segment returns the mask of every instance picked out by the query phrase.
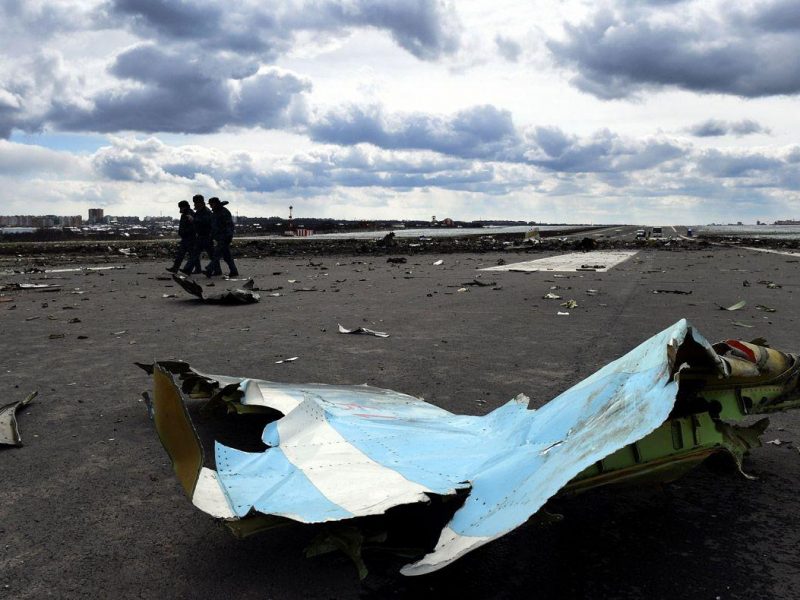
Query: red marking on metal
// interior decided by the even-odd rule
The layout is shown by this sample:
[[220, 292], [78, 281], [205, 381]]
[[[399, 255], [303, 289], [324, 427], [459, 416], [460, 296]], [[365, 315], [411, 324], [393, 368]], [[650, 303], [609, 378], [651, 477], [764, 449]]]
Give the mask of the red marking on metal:
[[728, 340], [724, 343], [738, 350], [746, 355], [751, 362], [756, 363], [757, 361], [754, 351], [749, 348], [739, 341], [737, 340]]

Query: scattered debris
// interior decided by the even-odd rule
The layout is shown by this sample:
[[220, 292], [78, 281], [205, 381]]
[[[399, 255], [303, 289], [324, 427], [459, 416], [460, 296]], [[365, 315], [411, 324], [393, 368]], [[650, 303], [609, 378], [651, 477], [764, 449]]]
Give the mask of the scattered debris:
[[61, 291], [61, 285], [25, 283], [10, 283], [8, 284], [0, 285], [0, 291], [22, 291], [26, 290], [43, 291]]
[[588, 296], [595, 296], [599, 294], [599, 290], [593, 289], [588, 289], [587, 288], [586, 293]]
[[461, 293], [470, 291], [465, 287], [460, 287], [460, 288], [456, 290], [456, 291]]
[[[438, 534], [436, 547], [401, 570], [406, 576], [431, 573], [526, 523], [550, 498], [626, 481], [672, 481], [711, 455], [722, 453], [732, 457], [741, 472], [744, 455], [759, 444], [768, 419], [745, 426], [734, 424], [751, 416], [800, 407], [800, 363], [795, 355], [732, 339], [712, 345], [683, 319], [535, 410], [528, 410], [529, 399], [522, 394], [484, 416], [456, 415], [412, 396], [367, 386], [331, 386], [320, 384], [288, 384], [199, 373], [184, 363], [164, 362], [141, 366], [153, 376], [154, 393], [148, 407], [159, 437], [172, 460], [174, 470], [194, 505], [241, 535], [299, 522], [320, 529], [320, 549], [338, 545], [327, 534], [336, 537], [358, 558], [369, 527], [386, 524], [377, 517], [403, 504], [420, 511], [408, 533], [426, 540]], [[181, 389], [194, 398], [208, 399], [200, 414], [215, 415], [257, 413], [272, 420], [253, 433], [253, 443], [266, 443], [266, 450], [244, 451], [226, 445], [213, 435], [217, 470], [208, 467], [202, 440], [195, 432]], [[424, 515], [446, 500], [457, 500], [450, 522], [443, 527]], [[740, 400], [745, 396], [754, 398], [745, 406]]]
[[743, 300], [740, 301], [728, 307], [725, 307], [721, 305], [717, 304], [715, 305], [721, 310], [732, 311], [736, 311], [741, 309], [745, 307], [747, 303]]
[[543, 299], [552, 300], [556, 300], [561, 299], [561, 296], [551, 292], [549, 292], [542, 297]]
[[487, 287], [496, 286], [496, 282], [492, 281], [493, 282], [484, 282], [478, 279], [474, 279], [470, 282], [466, 282], [461, 284], [463, 286], [468, 286]]
[[743, 280], [742, 285], [744, 287], [750, 287], [751, 285], [749, 281], [747, 280]]
[[372, 330], [367, 328], [359, 327], [355, 329], [348, 329], [344, 327], [340, 324], [338, 324], [338, 329], [339, 333], [344, 334], [366, 334], [375, 336], [377, 337], [386, 338], [390, 337], [388, 333]]
[[560, 304], [562, 305], [561, 306], [566, 308], [571, 309], [578, 307], [578, 305], [577, 301], [573, 299], [570, 299]]
[[247, 280], [241, 287], [228, 289], [222, 292], [206, 294], [201, 285], [184, 275], [174, 274], [172, 277], [174, 281], [180, 285], [183, 289], [207, 303], [211, 303], [231, 305], [246, 304], [255, 303], [260, 301], [260, 295], [254, 291], [255, 284], [252, 279]]
[[761, 304], [755, 305], [755, 309], [765, 312], [772, 313], [777, 312], [777, 309]]
[[62, 339], [66, 337], [66, 334], [62, 333], [53, 333], [48, 336], [50, 340], [58, 339]]
[[752, 328], [755, 326], [738, 321], [731, 321], [732, 324], [739, 327], [748, 328]]
[[275, 360], [275, 364], [279, 364], [288, 363], [296, 361], [300, 357], [296, 356], [292, 357], [276, 361]]
[[761, 285], [765, 285], [768, 289], [778, 289], [782, 288], [782, 286], [771, 281], [767, 280], [759, 280], [757, 283]]
[[432, 263], [433, 266], [439, 266], [443, 264], [443, 259], [440, 259]]
[[654, 294], [669, 294], [688, 295], [692, 295], [692, 290], [687, 291], [674, 289], [657, 289], [652, 292]]
[[773, 439], [775, 440], [770, 440], [765, 442], [765, 444], [775, 445], [776, 446], [780, 446], [783, 442], [779, 439]]
[[399, 264], [405, 264], [408, 260], [404, 257], [389, 257], [386, 262], [388, 263]]
[[22, 442], [15, 413], [28, 405], [39, 393], [34, 391], [23, 400], [7, 404], [0, 408], [0, 444], [4, 445], [21, 446]]

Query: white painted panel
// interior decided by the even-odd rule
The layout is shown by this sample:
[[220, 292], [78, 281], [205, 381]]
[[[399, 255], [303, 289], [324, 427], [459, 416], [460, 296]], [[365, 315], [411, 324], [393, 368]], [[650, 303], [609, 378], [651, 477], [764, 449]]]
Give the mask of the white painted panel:
[[324, 410], [314, 401], [305, 401], [287, 417], [277, 422], [281, 449], [289, 461], [304, 473], [314, 486], [331, 501], [356, 516], [379, 514], [396, 505], [427, 501], [426, 488], [405, 478], [397, 472], [374, 461], [354, 446], [333, 428], [326, 418]]
[[202, 467], [196, 484], [192, 499], [192, 503], [201, 510], [215, 517], [230, 519], [237, 518], [227, 499], [217, 477], [216, 471]]

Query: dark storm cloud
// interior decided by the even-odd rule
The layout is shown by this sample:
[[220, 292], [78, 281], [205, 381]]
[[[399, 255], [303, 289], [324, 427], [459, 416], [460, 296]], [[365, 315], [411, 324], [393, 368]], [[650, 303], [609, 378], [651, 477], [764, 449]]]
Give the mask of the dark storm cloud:
[[795, 32], [800, 31], [800, 8], [796, 0], [777, 0], [772, 2], [763, 3], [763, 7], [759, 11], [755, 17], [754, 22], [757, 26], [767, 31], [778, 32]]
[[739, 121], [729, 121], [713, 119], [708, 120], [698, 123], [688, 128], [690, 134], [697, 137], [715, 137], [729, 135], [741, 136], [759, 133], [770, 133], [770, 130], [755, 121], [747, 119]]
[[360, 107], [354, 106], [327, 114], [308, 126], [309, 134], [314, 141], [344, 145], [367, 143], [388, 150], [426, 150], [462, 159], [476, 159], [495, 162], [533, 165], [553, 171], [572, 172], [622, 172], [648, 169], [682, 156], [685, 151], [673, 143], [653, 140], [637, 141], [625, 139], [605, 129], [586, 138], [570, 135], [557, 127], [537, 127], [527, 134], [516, 130], [509, 112], [489, 105], [484, 105], [463, 110], [450, 117], [444, 117], [421, 114], [387, 115], [377, 106]]
[[164, 0], [111, 0], [109, 12], [125, 19], [133, 29], [145, 35], [154, 35], [165, 41], [198, 42], [210, 48], [256, 53], [265, 58], [272, 58], [290, 48], [295, 31], [320, 31], [331, 32], [359, 27], [369, 27], [387, 31], [397, 44], [421, 59], [434, 59], [458, 49], [460, 26], [451, 6], [438, 0], [410, 0], [402, 3], [389, 0], [352, 0], [345, 2], [326, 0], [310, 0], [305, 2], [251, 3], [228, 5], [208, 1]]
[[722, 93], [748, 97], [796, 94], [800, 92], [800, 61], [786, 58], [800, 55], [800, 36], [791, 34], [798, 26], [790, 4], [797, 8], [796, 1], [759, 2], [750, 9], [721, 13], [723, 4], [716, 5], [721, 14], [705, 9], [689, 17], [687, 5], [704, 8], [703, 3], [684, 3], [676, 7], [654, 6], [643, 15], [643, 8], [627, 5], [617, 12], [601, 10], [581, 25], [565, 25], [565, 40], [550, 40], [547, 45], [559, 64], [578, 71], [572, 82], [582, 90], [604, 99], [624, 98], [648, 87], [672, 86], [699, 92]]
[[663, 163], [685, 156], [685, 150], [669, 142], [652, 140], [642, 141], [627, 140], [607, 130], [602, 130], [585, 139], [566, 134], [558, 127], [537, 127], [534, 131], [533, 138], [540, 152], [528, 153], [529, 163], [552, 171], [582, 173], [604, 173], [625, 172], [650, 169]]
[[350, 106], [327, 114], [309, 125], [309, 134], [315, 141], [345, 145], [368, 143], [386, 149], [420, 149], [463, 158], [479, 158], [491, 160], [521, 160], [519, 137], [512, 120], [510, 112], [488, 105], [482, 105], [463, 110], [450, 117], [441, 117], [418, 113], [387, 117], [379, 106]]
[[400, 2], [393, 0], [352, 0], [345, 2], [317, 0], [301, 4], [303, 8], [291, 18], [301, 27], [327, 29], [334, 27], [366, 26], [387, 30], [398, 45], [421, 59], [434, 59], [457, 50], [459, 45], [460, 25], [451, 5], [440, 0], [407, 0]]
[[730, 178], [745, 177], [779, 171], [785, 164], [782, 160], [758, 153], [734, 154], [726, 153], [716, 150], [709, 150], [698, 161], [698, 168], [704, 174], [722, 178]]
[[123, 89], [113, 88], [91, 98], [93, 106], [88, 108], [56, 101], [47, 119], [63, 130], [109, 132], [128, 130], [150, 132], [211, 133], [229, 125], [253, 127], [275, 127], [287, 125], [290, 119], [288, 112], [295, 97], [310, 86], [293, 75], [276, 72], [257, 73], [258, 65], [237, 59], [224, 59], [211, 56], [198, 57], [163, 50], [149, 43], [132, 48], [119, 55], [110, 70], [116, 77], [136, 82], [137, 86]]

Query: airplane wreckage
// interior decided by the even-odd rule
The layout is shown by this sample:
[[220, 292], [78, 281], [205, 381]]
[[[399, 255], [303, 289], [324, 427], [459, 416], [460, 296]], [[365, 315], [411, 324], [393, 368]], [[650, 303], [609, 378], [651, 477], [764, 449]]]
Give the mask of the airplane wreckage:
[[[800, 357], [772, 349], [763, 340], [708, 343], [686, 320], [680, 320], [536, 410], [530, 408], [523, 394], [484, 416], [457, 415], [406, 394], [365, 386], [282, 384], [262, 380], [203, 374], [178, 361], [139, 365], [153, 375], [154, 394], [145, 395], [155, 427], [183, 487], [197, 508], [226, 523], [238, 537], [290, 523], [318, 524], [324, 531], [310, 555], [339, 548], [354, 558], [363, 577], [366, 572], [360, 554], [362, 542], [386, 542], [386, 536], [369, 537], [377, 514], [385, 518], [402, 507], [416, 506], [425, 511], [445, 510], [445, 519], [419, 519], [418, 527], [434, 527], [428, 546], [400, 571], [406, 575], [421, 575], [441, 569], [467, 553], [510, 532], [538, 514], [549, 498], [611, 484], [673, 481], [710, 456], [721, 453], [733, 458], [740, 471], [746, 451], [760, 445], [767, 418], [745, 426], [734, 423], [750, 417], [800, 406]], [[228, 445], [219, 441], [227, 421], [224, 415], [262, 415], [249, 435], [228, 435]], [[203, 443], [213, 443], [213, 456], [206, 453]]]

